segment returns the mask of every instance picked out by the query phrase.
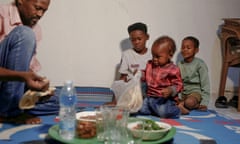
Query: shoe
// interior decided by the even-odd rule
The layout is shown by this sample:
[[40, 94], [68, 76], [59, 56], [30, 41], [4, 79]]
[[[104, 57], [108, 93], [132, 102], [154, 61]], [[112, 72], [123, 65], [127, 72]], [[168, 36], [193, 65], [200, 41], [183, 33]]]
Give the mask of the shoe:
[[238, 107], [238, 96], [233, 96], [228, 103], [228, 105], [236, 108]]
[[215, 103], [215, 107], [220, 108], [228, 108], [227, 98], [224, 96], [219, 96]]

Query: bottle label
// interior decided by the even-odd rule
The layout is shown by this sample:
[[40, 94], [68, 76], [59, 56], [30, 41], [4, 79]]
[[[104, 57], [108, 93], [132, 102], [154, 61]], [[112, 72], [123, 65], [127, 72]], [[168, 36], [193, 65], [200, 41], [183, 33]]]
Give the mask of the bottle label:
[[66, 96], [62, 95], [61, 97], [60, 95], [60, 104], [66, 106], [72, 106], [76, 105], [77, 99], [77, 97], [75, 95], [71, 96]]

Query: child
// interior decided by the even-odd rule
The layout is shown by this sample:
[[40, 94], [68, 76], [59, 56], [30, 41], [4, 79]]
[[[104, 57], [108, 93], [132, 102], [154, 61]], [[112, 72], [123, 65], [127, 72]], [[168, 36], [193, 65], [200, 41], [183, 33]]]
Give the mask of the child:
[[152, 54], [153, 58], [147, 63], [145, 71], [145, 77], [142, 78], [146, 81], [147, 87], [147, 96], [144, 100], [143, 105], [139, 112], [140, 114], [144, 114], [148, 115], [150, 114], [158, 116], [165, 118], [178, 118], [180, 115], [180, 110], [177, 106], [175, 100], [179, 92], [183, 89], [183, 85], [179, 69], [171, 60], [176, 50], [176, 46], [174, 40], [167, 36], [162, 36], [155, 41], [152, 46]]
[[195, 57], [199, 50], [199, 41], [196, 37], [188, 36], [182, 40], [181, 53], [184, 59], [184, 60], [178, 63], [178, 65], [181, 71], [181, 74], [184, 85], [184, 88], [181, 94], [181, 101], [179, 104], [180, 109], [182, 114], [188, 114], [191, 110], [196, 109], [203, 110], [201, 111], [206, 111], [209, 100], [210, 92], [210, 86], [207, 66], [203, 60]]
[[144, 70], [146, 66], [147, 61], [151, 59], [152, 58], [151, 51], [146, 47], [146, 43], [149, 38], [149, 36], [147, 32], [147, 28], [146, 24], [142, 23], [134, 23], [128, 27], [128, 33], [130, 37], [130, 40], [132, 44], [133, 48], [127, 50], [122, 53], [121, 63], [120, 64], [119, 73], [121, 74], [120, 79], [125, 81], [127, 82], [130, 74], [131, 75], [133, 74], [137, 71], [135, 70]]
[[[145, 69], [147, 61], [151, 59], [152, 58], [151, 51], [146, 47], [146, 43], [149, 38], [149, 36], [147, 30], [147, 25], [143, 23], [138, 22], [128, 26], [128, 32], [133, 48], [127, 50], [122, 53], [121, 61], [119, 69], [120, 76], [120, 80], [124, 80], [126, 83], [129, 79], [129, 76], [134, 74], [137, 70], [141, 70], [142, 71]], [[116, 103], [116, 98], [114, 97], [112, 102], [108, 103], [105, 104], [109, 105], [115, 105]], [[144, 96], [145, 90], [145, 83], [142, 83], [142, 90]]]

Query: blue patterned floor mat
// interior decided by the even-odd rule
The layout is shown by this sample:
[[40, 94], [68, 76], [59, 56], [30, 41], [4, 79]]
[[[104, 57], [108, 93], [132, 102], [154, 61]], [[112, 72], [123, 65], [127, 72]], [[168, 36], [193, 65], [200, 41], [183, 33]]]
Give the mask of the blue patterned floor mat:
[[[161, 119], [157, 117], [153, 116], [147, 116], [157, 121], [162, 121], [170, 124], [176, 128], [177, 130], [176, 134], [172, 140], [166, 143], [177, 144], [239, 144], [240, 140], [240, 119], [232, 119], [224, 117], [214, 111], [210, 110], [206, 112], [192, 111], [190, 115], [181, 116], [181, 119]], [[48, 136], [48, 129], [57, 123], [56, 119], [58, 115], [48, 115], [46, 116], [41, 116], [43, 123], [39, 125], [22, 125], [4, 124], [0, 124], [0, 144], [61, 144]], [[99, 89], [97, 92], [93, 89], [89, 91], [95, 94], [91, 96], [88, 89], [81, 89], [77, 91], [80, 97], [78, 103], [79, 111], [86, 110], [91, 110], [95, 107], [100, 105], [107, 101], [111, 101], [112, 97], [112, 92], [108, 89], [104, 89], [107, 90], [99, 93]], [[102, 95], [106, 98], [105, 100], [101, 99]]]

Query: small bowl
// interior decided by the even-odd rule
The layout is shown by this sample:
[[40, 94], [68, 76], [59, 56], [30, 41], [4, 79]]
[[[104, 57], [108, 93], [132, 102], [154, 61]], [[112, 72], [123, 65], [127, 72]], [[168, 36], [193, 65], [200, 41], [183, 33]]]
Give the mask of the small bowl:
[[81, 111], [83, 112], [78, 112], [76, 115], [76, 119], [78, 119], [82, 117], [89, 116], [96, 116], [96, 112], [94, 111]]
[[[143, 131], [143, 135], [142, 140], [148, 141], [153, 140], [157, 140], [163, 138], [169, 131], [172, 127], [171, 125], [163, 122], [159, 122], [155, 121], [156, 124], [158, 125], [163, 129], [157, 130], [145, 130]], [[137, 134], [139, 130], [134, 128], [138, 125], [138, 122], [131, 122], [129, 123], [128, 124], [128, 128], [132, 133], [133, 135]]]
[[77, 113], [76, 117], [77, 121], [76, 126], [76, 135], [77, 137], [86, 139], [88, 138], [92, 138], [96, 136], [96, 113], [94, 112], [86, 112], [88, 111], [84, 112]]

